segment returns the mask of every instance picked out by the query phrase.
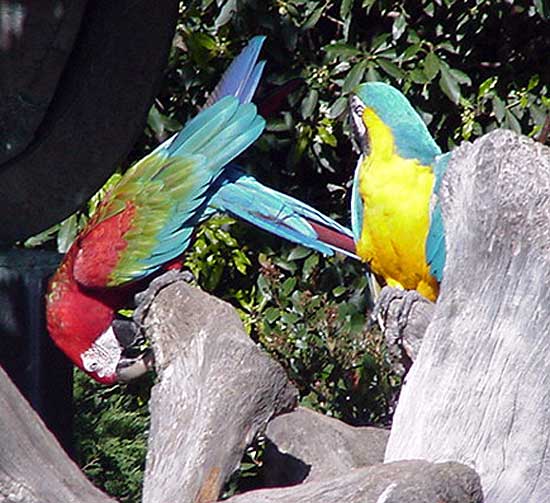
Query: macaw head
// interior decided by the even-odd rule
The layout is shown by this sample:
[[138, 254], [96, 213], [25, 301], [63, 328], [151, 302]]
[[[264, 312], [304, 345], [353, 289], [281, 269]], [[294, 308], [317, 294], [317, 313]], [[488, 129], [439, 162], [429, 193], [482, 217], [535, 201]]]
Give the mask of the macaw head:
[[368, 82], [357, 86], [349, 99], [350, 119], [354, 134], [356, 144], [362, 154], [369, 155], [375, 150], [381, 152], [385, 155], [392, 155], [396, 154], [407, 159], [416, 159], [424, 165], [429, 165], [441, 151], [431, 136], [425, 124], [422, 119], [402, 93], [390, 85], [380, 82]]
[[77, 292], [62, 292], [62, 295], [55, 295], [59, 292], [51, 291], [47, 298], [46, 314], [48, 331], [55, 344], [71, 359], [73, 363], [97, 381], [104, 384], [113, 384], [118, 380], [116, 371], [122, 355], [122, 348], [110, 324], [114, 313], [95, 299], [81, 295]]
[[62, 264], [50, 282], [46, 300], [46, 315], [47, 327], [51, 337], [57, 346], [71, 359], [73, 363], [97, 381], [106, 384], [113, 384], [118, 380], [117, 369], [121, 359], [123, 349], [111, 325], [116, 311], [103, 300], [92, 295], [82, 289], [71, 275], [69, 260]]

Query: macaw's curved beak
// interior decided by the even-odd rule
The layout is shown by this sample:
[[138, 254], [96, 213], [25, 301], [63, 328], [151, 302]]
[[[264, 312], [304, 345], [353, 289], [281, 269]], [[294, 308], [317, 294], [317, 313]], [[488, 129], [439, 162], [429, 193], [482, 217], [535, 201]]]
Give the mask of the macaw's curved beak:
[[152, 349], [147, 349], [136, 357], [126, 358], [122, 358], [119, 362], [116, 368], [116, 373], [118, 381], [122, 383], [127, 383], [136, 379], [142, 376], [148, 372], [154, 369], [154, 354]]

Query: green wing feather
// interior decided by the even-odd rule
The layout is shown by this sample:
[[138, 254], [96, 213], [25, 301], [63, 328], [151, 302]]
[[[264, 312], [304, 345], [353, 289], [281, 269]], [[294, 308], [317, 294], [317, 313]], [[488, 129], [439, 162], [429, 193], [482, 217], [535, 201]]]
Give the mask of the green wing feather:
[[[94, 227], [109, 224], [109, 219], [127, 209], [130, 203], [135, 210], [131, 227], [124, 235], [125, 247], [120, 252], [116, 265], [107, 277], [107, 286], [118, 286], [150, 274], [168, 261], [180, 255], [189, 245], [194, 228], [203, 210], [208, 187], [220, 174], [224, 166], [254, 142], [264, 129], [265, 121], [257, 115], [255, 105], [250, 103], [241, 105], [236, 97], [225, 97], [195, 117], [176, 135], [128, 170], [101, 205], [91, 223]], [[85, 237], [82, 241], [82, 250], [76, 262], [86, 260], [86, 245], [93, 249], [94, 243], [87, 243]], [[79, 282], [87, 284], [86, 277], [77, 277]], [[74, 269], [86, 270], [77, 264]]]

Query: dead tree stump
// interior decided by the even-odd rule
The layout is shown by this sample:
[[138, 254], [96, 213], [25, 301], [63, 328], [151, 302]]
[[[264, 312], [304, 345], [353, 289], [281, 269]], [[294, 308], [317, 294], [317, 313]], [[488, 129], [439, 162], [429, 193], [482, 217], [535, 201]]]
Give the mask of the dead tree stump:
[[443, 183], [442, 195], [447, 247], [447, 260], [440, 295], [417, 358], [409, 374], [397, 408], [385, 460], [423, 459], [434, 461], [459, 461], [473, 467], [480, 475], [487, 502], [547, 502], [550, 492], [550, 457], [547, 446], [550, 438], [550, 216], [550, 149], [507, 131], [496, 131], [475, 142], [456, 148]]
[[159, 381], [153, 388], [150, 402], [151, 420], [143, 495], [143, 501], [156, 503], [191, 502], [208, 502], [217, 500], [224, 483], [239, 465], [246, 447], [271, 418], [282, 412], [291, 410], [296, 404], [296, 389], [289, 383], [283, 368], [261, 351], [247, 335], [235, 310], [227, 304], [183, 282], [179, 281], [159, 291], [145, 318], [145, 328], [152, 338]]

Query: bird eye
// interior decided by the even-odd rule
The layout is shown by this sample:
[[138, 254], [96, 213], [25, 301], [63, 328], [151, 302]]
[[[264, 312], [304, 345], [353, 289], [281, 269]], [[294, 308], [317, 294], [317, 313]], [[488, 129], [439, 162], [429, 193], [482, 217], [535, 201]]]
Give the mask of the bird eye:
[[357, 104], [354, 108], [354, 112], [358, 115], [362, 115], [363, 111], [363, 107], [359, 104]]
[[96, 371], [99, 365], [98, 362], [94, 361], [92, 362], [91, 362], [87, 365], [88, 369], [88, 370], [93, 372]]

